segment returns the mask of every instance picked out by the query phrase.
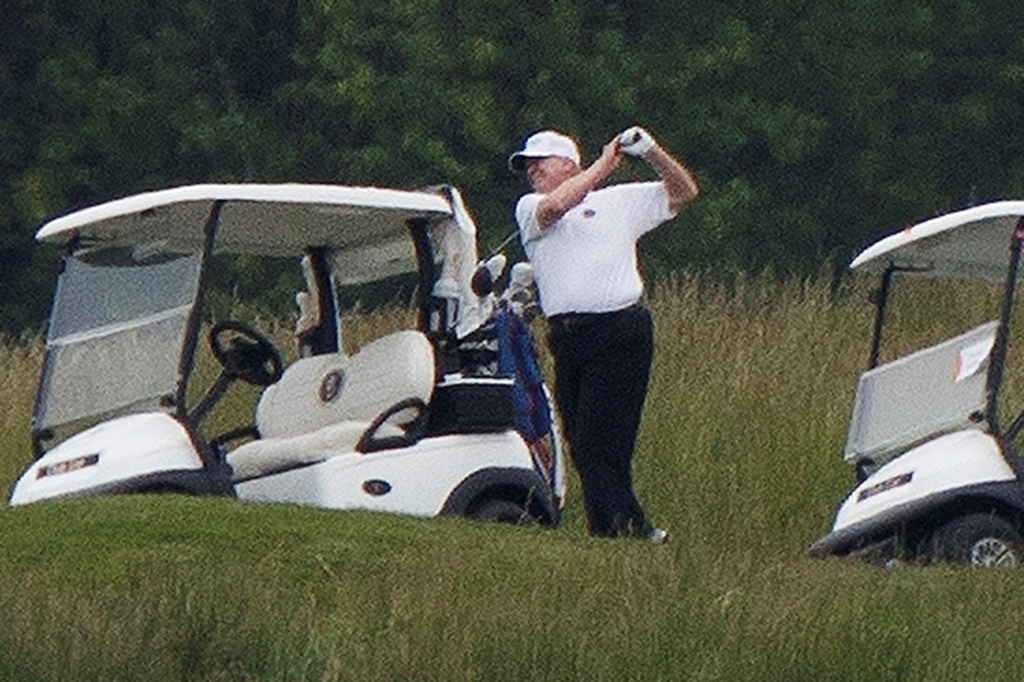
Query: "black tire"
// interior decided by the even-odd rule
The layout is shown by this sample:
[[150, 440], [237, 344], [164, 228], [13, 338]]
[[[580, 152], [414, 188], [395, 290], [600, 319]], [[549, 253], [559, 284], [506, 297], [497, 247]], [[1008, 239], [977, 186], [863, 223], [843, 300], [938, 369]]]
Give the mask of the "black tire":
[[521, 504], [504, 499], [488, 499], [474, 505], [467, 515], [471, 519], [478, 521], [504, 523], [518, 525], [533, 525], [538, 521]]
[[961, 564], [975, 566], [998, 566], [1011, 567], [1020, 565], [1024, 560], [1024, 540], [1018, 530], [1009, 521], [993, 513], [975, 513], [953, 519], [940, 527], [932, 534], [926, 556], [931, 562]]

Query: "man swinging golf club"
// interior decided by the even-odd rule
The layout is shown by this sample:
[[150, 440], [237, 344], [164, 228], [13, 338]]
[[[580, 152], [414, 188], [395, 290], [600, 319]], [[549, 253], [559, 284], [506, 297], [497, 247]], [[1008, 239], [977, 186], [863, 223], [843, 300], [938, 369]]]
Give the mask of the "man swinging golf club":
[[[510, 169], [525, 172], [533, 191], [519, 198], [515, 211], [521, 241], [534, 270], [542, 310], [549, 322], [549, 346], [555, 362], [555, 397], [574, 464], [580, 477], [589, 533], [598, 537], [641, 537], [660, 544], [668, 540], [668, 532], [651, 524], [634, 494], [632, 479], [633, 452], [646, 393], [653, 350], [651, 316], [642, 303], [643, 285], [637, 262], [636, 242], [642, 235], [675, 216], [700, 191], [690, 170], [662, 148], [644, 128], [632, 127], [609, 141], [593, 164], [583, 168], [577, 143], [569, 136], [549, 129], [527, 137], [522, 149], [509, 156]], [[621, 163], [625, 154], [648, 162], [660, 180], [598, 187]]]

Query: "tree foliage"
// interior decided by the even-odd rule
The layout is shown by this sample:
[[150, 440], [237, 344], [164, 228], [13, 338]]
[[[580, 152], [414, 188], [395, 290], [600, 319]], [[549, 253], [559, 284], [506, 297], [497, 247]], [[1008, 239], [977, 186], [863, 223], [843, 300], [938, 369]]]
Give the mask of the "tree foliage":
[[[552, 126], [578, 135], [589, 161], [617, 130], [640, 123], [695, 169], [704, 192], [682, 217], [644, 242], [645, 259], [653, 273], [689, 268], [805, 275], [819, 271], [824, 261], [843, 263], [855, 249], [881, 233], [946, 210], [1022, 193], [1024, 140], [1016, 133], [1024, 111], [1024, 18], [1007, 0], [814, 1], [808, 0], [659, 0], [589, 3], [567, 0], [382, 0], [370, 4], [353, 0], [77, 0], [9, 0], [0, 13], [0, 328], [15, 332], [41, 323], [53, 271], [52, 254], [32, 244], [33, 231], [46, 219], [84, 205], [146, 189], [203, 181], [312, 181], [407, 186], [449, 183], [462, 187], [481, 225], [483, 247], [493, 247], [514, 228], [510, 208], [525, 184], [506, 170], [506, 157], [530, 131]], [[643, 164], [628, 164], [618, 177], [647, 177]]]

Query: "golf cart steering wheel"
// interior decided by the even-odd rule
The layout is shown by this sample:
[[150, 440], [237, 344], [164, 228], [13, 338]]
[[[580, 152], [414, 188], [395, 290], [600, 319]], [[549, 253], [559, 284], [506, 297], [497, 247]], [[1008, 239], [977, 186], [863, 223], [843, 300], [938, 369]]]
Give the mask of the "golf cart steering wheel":
[[283, 363], [279, 353], [270, 340], [247, 325], [236, 321], [223, 321], [214, 325], [209, 332], [209, 343], [214, 356], [230, 378], [236, 378], [257, 386], [269, 386], [281, 378], [283, 370]]

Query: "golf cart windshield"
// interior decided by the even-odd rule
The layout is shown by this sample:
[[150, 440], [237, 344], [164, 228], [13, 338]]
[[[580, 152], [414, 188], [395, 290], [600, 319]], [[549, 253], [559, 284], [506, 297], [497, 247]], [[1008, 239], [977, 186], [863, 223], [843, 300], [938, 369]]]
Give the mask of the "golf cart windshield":
[[178, 378], [178, 364], [188, 319], [197, 295], [200, 254], [167, 256], [155, 263], [136, 259], [130, 249], [115, 248], [98, 251], [83, 251], [66, 257], [59, 277], [46, 345], [46, 354], [33, 424], [36, 432], [133, 405], [152, 407], [168, 403], [164, 398], [174, 396]]
[[[851, 269], [881, 274], [881, 283], [871, 299], [877, 308], [868, 370], [860, 376], [845, 454], [846, 460], [882, 463], [916, 443], [940, 433], [971, 428], [982, 428], [1000, 432], [996, 410], [1009, 336], [1008, 332], [1019, 276], [1019, 265], [1024, 229], [1024, 202], [1006, 201], [973, 207], [916, 224], [876, 242], [853, 260]], [[895, 360], [880, 365], [880, 348], [891, 284], [896, 276], [1004, 282], [999, 318]], [[1024, 424], [1020, 417], [1003, 435], [1015, 434]]]

